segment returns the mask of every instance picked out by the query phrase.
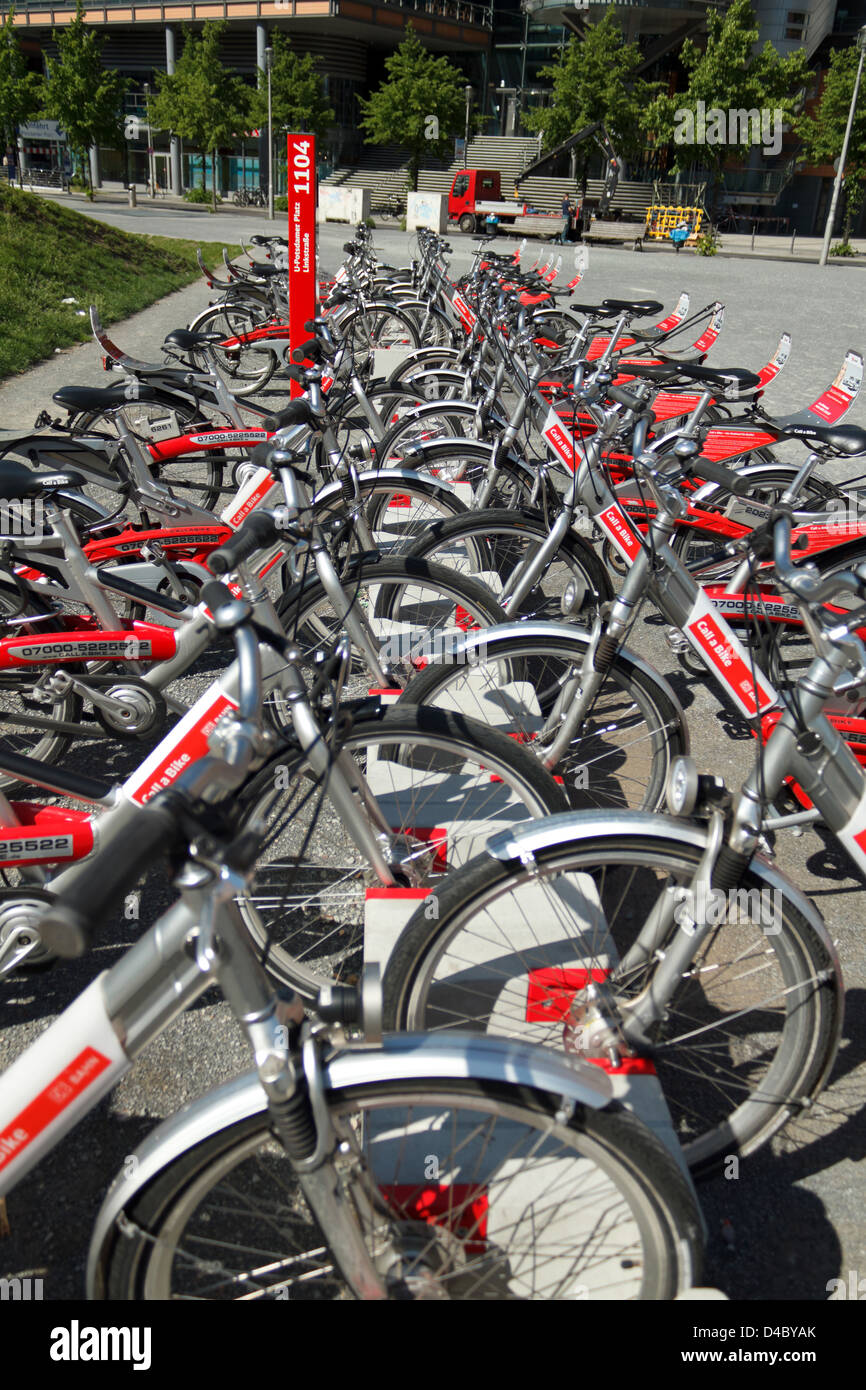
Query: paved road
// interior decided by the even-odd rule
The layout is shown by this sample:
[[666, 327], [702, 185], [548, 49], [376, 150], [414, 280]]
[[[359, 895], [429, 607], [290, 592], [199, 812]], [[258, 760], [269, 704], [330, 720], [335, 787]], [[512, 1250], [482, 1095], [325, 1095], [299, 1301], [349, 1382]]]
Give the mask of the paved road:
[[[819, 904], [840, 951], [848, 987], [846, 1035], [831, 1083], [818, 1105], [768, 1150], [740, 1166], [738, 1177], [713, 1179], [700, 1188], [711, 1236], [706, 1279], [737, 1299], [827, 1299], [828, 1280], [866, 1272], [863, 1159], [866, 1140], [863, 1104], [866, 1076], [866, 959], [862, 934], [866, 911], [863, 887], [830, 841], [811, 831], [797, 837], [785, 832], [777, 840], [779, 863]], [[57, 1300], [81, 1294], [86, 1237], [106, 1183], [157, 1118], [248, 1065], [243, 1042], [224, 1005], [209, 999], [173, 1024], [111, 1096], [8, 1201], [12, 1235], [0, 1248], [1, 1271], [44, 1276], [46, 1296]], [[831, 381], [847, 346], [863, 347], [862, 312], [866, 281], [846, 269], [655, 256], [639, 259], [631, 253], [593, 248], [584, 287], [589, 300], [611, 293], [657, 295], [669, 308], [684, 287], [697, 308], [718, 296], [728, 304], [728, 321], [712, 362], [759, 367], [768, 358], [782, 328], [794, 334], [792, 360], [766, 399], [768, 408], [783, 411], [801, 407]], [[5, 1065], [96, 972], [111, 963], [134, 936], [135, 924], [119, 923], [90, 958], [44, 976], [0, 986], [0, 1064]], [[703, 685], [681, 671], [656, 628], [646, 625], [636, 642], [671, 679], [687, 710], [697, 762], [735, 782], [750, 766], [754, 745], [738, 722]], [[0, 389], [0, 416], [5, 424], [18, 418], [27, 425], [56, 382], [102, 380], [94, 351], [85, 346]], [[145, 356], [155, 351], [164, 333], [206, 302], [206, 291], [195, 286], [155, 306], [116, 330], [116, 340]], [[329, 227], [322, 236], [322, 263], [333, 266], [345, 232]], [[378, 239], [385, 258], [405, 259], [407, 237], [385, 232]], [[182, 688], [189, 696], [201, 689], [209, 674], [203, 669], [188, 677]], [[121, 752], [102, 771], [121, 776], [132, 755]], [[455, 265], [467, 265], [470, 249], [466, 239], [456, 238]], [[866, 424], [866, 408], [859, 403], [849, 418]], [[92, 768], [93, 753], [85, 754], [79, 766]]]

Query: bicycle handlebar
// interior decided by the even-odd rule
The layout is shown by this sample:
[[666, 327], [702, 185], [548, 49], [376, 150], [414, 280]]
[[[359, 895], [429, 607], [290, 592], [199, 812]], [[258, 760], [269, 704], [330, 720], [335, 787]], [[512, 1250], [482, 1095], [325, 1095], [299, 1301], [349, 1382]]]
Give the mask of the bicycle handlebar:
[[143, 807], [140, 812], [110, 843], [111, 854], [100, 854], [84, 867], [74, 882], [40, 920], [39, 931], [45, 946], [56, 955], [66, 958], [77, 957], [85, 953], [97, 931], [112, 908], [140, 877], [151, 862], [176, 844], [180, 834], [177, 811], [166, 799]]
[[805, 602], [823, 603], [836, 593], [846, 591], [862, 599], [866, 598], [866, 578], [852, 571], [846, 571], [821, 578], [814, 565], [795, 566], [791, 561], [791, 535], [793, 523], [790, 515], [786, 514], [773, 519], [773, 559], [776, 572], [797, 598]]

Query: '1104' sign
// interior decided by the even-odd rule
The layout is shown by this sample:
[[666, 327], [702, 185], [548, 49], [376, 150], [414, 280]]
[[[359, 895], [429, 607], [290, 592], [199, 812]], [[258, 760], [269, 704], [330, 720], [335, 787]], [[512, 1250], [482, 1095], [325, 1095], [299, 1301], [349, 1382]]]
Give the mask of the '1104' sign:
[[[304, 134], [289, 134], [288, 139], [288, 208], [290, 343], [292, 351], [310, 338], [304, 324], [316, 316], [316, 165], [314, 136]], [[291, 392], [295, 397], [303, 392], [303, 387], [292, 381]]]

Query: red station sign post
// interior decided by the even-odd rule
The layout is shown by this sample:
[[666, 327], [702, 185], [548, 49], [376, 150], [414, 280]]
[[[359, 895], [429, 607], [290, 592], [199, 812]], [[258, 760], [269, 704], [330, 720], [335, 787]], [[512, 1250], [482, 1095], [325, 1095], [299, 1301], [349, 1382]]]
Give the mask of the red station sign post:
[[[315, 137], [308, 134], [288, 134], [288, 221], [289, 265], [288, 269], [290, 341], [291, 351], [309, 339], [310, 334], [304, 327], [305, 322], [315, 317], [317, 304], [316, 253], [316, 172]], [[303, 393], [303, 388], [292, 380], [291, 395], [295, 398]]]

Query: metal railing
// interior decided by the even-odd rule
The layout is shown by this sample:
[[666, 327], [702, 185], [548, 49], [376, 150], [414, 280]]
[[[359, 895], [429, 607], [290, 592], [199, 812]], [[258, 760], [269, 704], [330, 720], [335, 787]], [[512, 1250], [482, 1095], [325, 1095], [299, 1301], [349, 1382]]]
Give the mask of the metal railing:
[[[415, 11], [429, 15], [490, 30], [493, 24], [493, 8], [460, 0], [378, 0], [398, 9]], [[54, 10], [66, 10], [70, 7], [61, 0], [27, 0], [23, 7], [19, 1], [18, 10], [25, 15], [29, 12], [50, 12]], [[128, 8], [128, 0], [97, 0], [97, 9]], [[136, 6], [158, 8], [164, 6], [164, 0], [136, 0]], [[233, 5], [240, 0], [222, 0], [222, 7], [226, 16], [231, 17]], [[10, 9], [10, 0], [0, 0], [0, 14]], [[332, 14], [339, 14], [340, 0], [331, 0]]]
[[467, 3], [462, 0], [380, 0], [390, 6], [404, 10], [411, 10], [433, 16], [492, 30], [493, 20], [493, 7]]

